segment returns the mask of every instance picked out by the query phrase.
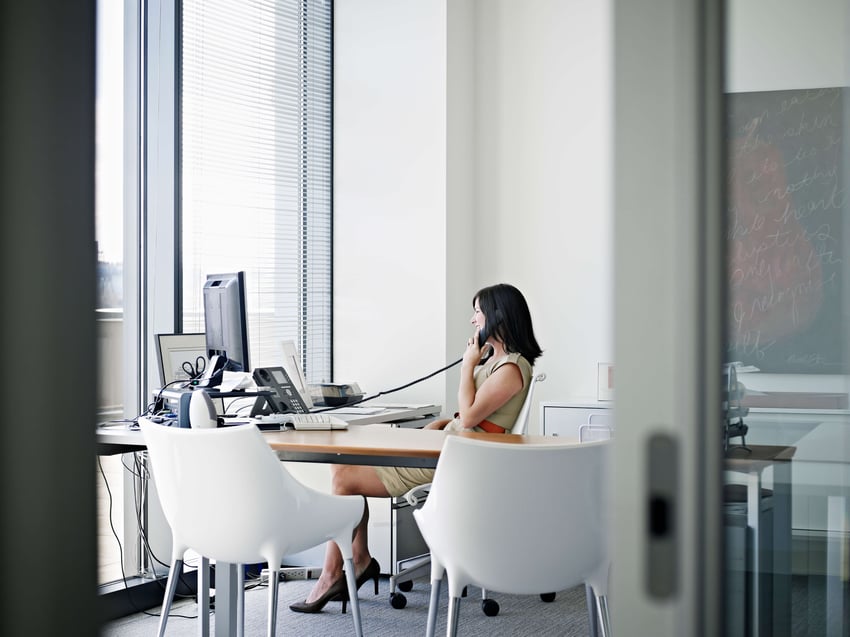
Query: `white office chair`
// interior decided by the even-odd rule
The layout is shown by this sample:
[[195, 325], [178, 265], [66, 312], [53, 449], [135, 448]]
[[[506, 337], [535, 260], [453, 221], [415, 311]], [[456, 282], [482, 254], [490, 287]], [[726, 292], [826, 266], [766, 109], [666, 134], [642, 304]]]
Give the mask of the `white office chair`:
[[189, 548], [203, 557], [198, 571], [199, 611], [199, 633], [208, 636], [209, 599], [208, 560], [213, 559], [235, 564], [268, 563], [270, 573], [268, 635], [274, 637], [276, 626], [279, 567], [285, 555], [302, 551], [330, 540], [338, 544], [345, 561], [345, 571], [356, 636], [362, 636], [361, 622], [352, 555], [352, 535], [364, 512], [363, 497], [330, 495], [306, 487], [290, 475], [253, 424], [215, 429], [180, 429], [142, 421], [141, 427], [164, 515], [173, 533], [172, 560], [159, 623], [159, 637], [163, 635], [178, 579], [183, 567], [183, 556]]
[[[566, 589], [584, 583], [594, 595], [587, 611], [597, 610], [600, 634], [610, 635], [607, 601], [608, 560], [606, 534], [605, 477], [609, 442], [551, 445], [512, 445], [452, 436], [446, 438], [427, 502], [413, 514], [431, 551], [431, 595], [426, 635], [434, 636], [442, 577], [447, 576], [450, 596], [447, 635], [456, 635], [461, 591], [469, 584], [513, 594], [537, 594]], [[512, 472], [506, 481], [506, 467]]]
[[[407, 600], [402, 591], [407, 592], [412, 590], [413, 579], [426, 574], [430, 569], [430, 558], [427, 554], [418, 558], [410, 560], [394, 575], [390, 579], [390, 602], [393, 608], [402, 609], [406, 606]], [[532, 407], [533, 394], [537, 383], [546, 380], [546, 373], [540, 372], [532, 375], [524, 402], [510, 433], [521, 435], [526, 433], [528, 422]], [[424, 502], [431, 487], [430, 483], [416, 486], [402, 496], [402, 500], [394, 505], [396, 509], [419, 506]], [[499, 613], [499, 606], [496, 601], [488, 598], [486, 590], [482, 589], [482, 609], [486, 615], [493, 616]], [[550, 594], [540, 596], [545, 601], [554, 601], [554, 595]]]

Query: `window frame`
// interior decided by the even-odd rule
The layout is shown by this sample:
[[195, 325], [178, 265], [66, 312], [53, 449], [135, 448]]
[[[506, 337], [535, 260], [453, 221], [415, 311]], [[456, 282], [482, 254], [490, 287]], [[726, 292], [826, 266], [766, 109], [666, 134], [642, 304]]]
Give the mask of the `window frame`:
[[[181, 0], [124, 0], [124, 255], [123, 274], [124, 296], [124, 320], [122, 380], [124, 418], [133, 419], [143, 412], [160, 386], [155, 337], [156, 333], [178, 333], [181, 327], [180, 155], [180, 27]], [[170, 538], [165, 521], [154, 513], [146, 493], [139, 505], [135, 476], [125, 471], [124, 489], [124, 567], [127, 573], [148, 574], [151, 569], [139, 531], [140, 522], [146, 527], [147, 541], [156, 555], [169, 554]], [[328, 169], [330, 176], [329, 306], [327, 354], [329, 375], [333, 375], [333, 289], [333, 2], [330, 7], [331, 48], [330, 59], [330, 155]], [[306, 368], [305, 339], [300, 339], [302, 365]], [[136, 505], [145, 510], [137, 517]], [[301, 317], [308, 313], [302, 302]]]

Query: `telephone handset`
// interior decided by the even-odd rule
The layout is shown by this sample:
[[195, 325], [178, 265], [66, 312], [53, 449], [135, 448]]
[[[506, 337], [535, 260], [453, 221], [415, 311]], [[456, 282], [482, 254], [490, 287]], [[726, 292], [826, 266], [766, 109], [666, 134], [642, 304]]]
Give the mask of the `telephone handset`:
[[485, 344], [488, 338], [494, 334], [496, 328], [500, 322], [501, 316], [498, 310], [494, 313], [494, 315], [491, 328], [490, 321], [486, 322], [484, 326], [479, 330], [478, 337], [478, 343], [483, 353], [479, 365], [487, 362], [492, 356], [494, 352], [494, 348], [492, 344]]

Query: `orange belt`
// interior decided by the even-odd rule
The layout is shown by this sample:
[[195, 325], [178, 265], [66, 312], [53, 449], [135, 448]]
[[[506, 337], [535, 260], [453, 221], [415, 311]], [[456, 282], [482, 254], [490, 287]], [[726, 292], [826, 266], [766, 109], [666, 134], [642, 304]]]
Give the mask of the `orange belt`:
[[483, 420], [485, 421], [480, 422], [478, 426], [486, 432], [491, 433], [496, 433], [500, 434], [505, 433], [506, 429], [491, 422], [487, 420]]

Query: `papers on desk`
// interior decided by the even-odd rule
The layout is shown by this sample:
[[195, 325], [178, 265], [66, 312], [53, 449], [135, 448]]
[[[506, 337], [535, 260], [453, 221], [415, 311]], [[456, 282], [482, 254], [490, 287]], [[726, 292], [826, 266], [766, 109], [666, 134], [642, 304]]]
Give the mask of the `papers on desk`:
[[376, 404], [373, 406], [388, 409], [395, 409], [418, 410], [428, 408], [433, 408], [439, 411], [439, 407], [431, 403], [416, 404], [402, 403], [381, 403], [380, 405]]
[[362, 406], [354, 405], [352, 406], [345, 406], [330, 410], [326, 413], [334, 414], [349, 415], [373, 415], [382, 413], [388, 410], [383, 406]]
[[256, 385], [251, 374], [246, 372], [238, 372], [224, 371], [222, 380], [219, 387], [215, 390], [223, 393], [243, 389], [257, 389]]

